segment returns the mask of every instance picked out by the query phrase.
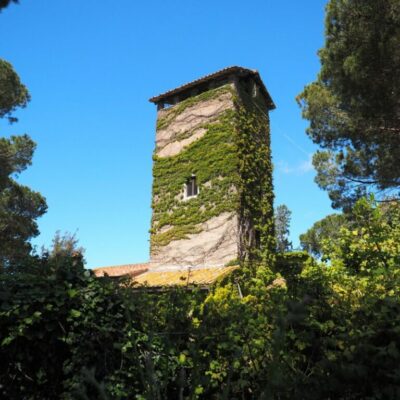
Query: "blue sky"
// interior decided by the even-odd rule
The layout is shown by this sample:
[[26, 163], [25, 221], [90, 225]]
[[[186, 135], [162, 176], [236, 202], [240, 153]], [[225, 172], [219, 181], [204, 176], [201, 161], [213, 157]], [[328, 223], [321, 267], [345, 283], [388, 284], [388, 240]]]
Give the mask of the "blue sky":
[[271, 127], [276, 205], [285, 203], [292, 212], [291, 234], [294, 245], [298, 244], [298, 235], [308, 229], [315, 221], [332, 212], [327, 194], [319, 189], [315, 183], [310, 158], [316, 148], [304, 133], [308, 122], [302, 120], [295, 98], [305, 85], [315, 79], [319, 69], [317, 51], [323, 44], [323, 22], [325, 1], [269, 0], [170, 1], [94, 0], [20, 0], [20, 5], [12, 5], [0, 14], [0, 56], [12, 63], [33, 97], [27, 108], [18, 112], [19, 123], [11, 126], [4, 121], [0, 122], [1, 135], [28, 133], [38, 144], [32, 166], [21, 175], [19, 181], [41, 192], [47, 199], [49, 211], [39, 222], [41, 235], [33, 241], [37, 246], [48, 245], [57, 230], [75, 232], [84, 248], [88, 267], [146, 261], [148, 257], [151, 191], [151, 158], [154, 145], [156, 109], [149, 101], [150, 97], [227, 66], [236, 65], [258, 69], [277, 107], [271, 114]]

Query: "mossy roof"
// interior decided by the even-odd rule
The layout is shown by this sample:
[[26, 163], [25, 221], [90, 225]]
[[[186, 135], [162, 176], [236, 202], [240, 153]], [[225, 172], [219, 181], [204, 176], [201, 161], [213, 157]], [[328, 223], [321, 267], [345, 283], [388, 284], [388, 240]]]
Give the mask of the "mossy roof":
[[239, 266], [231, 266], [208, 268], [178, 268], [171, 270], [167, 270], [160, 268], [154, 268], [149, 269], [149, 263], [144, 263], [140, 264], [129, 264], [114, 266], [102, 267], [93, 269], [94, 274], [98, 277], [108, 276], [112, 278], [116, 278], [125, 276], [129, 276], [133, 277], [133, 284], [142, 285], [155, 288], [160, 287], [185, 286], [191, 285], [208, 286], [235, 270]]
[[189, 268], [176, 270], [163, 271], [151, 270], [135, 277], [134, 282], [135, 284], [144, 285], [151, 287], [160, 287], [183, 286], [192, 285], [207, 286], [215, 282], [238, 268], [237, 266], [225, 266], [227, 267], [212, 268], [190, 269]]

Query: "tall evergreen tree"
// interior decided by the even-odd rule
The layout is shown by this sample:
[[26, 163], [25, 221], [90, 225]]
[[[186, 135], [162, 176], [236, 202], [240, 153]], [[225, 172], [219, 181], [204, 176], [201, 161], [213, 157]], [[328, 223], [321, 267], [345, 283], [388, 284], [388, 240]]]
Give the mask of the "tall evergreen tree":
[[400, 178], [400, 0], [330, 0], [326, 9], [325, 46], [320, 50], [321, 69], [316, 81], [308, 85], [298, 97], [305, 118], [311, 122], [307, 132], [311, 139], [323, 149], [314, 155], [313, 163], [318, 173], [316, 179], [318, 185], [328, 191], [334, 207], [347, 209], [358, 198], [369, 192], [375, 192], [377, 199], [386, 197], [399, 198]]
[[[39, 193], [33, 191], [27, 187], [19, 184], [15, 179], [18, 175], [30, 165], [35, 147], [35, 143], [26, 135], [8, 138], [0, 137], [0, 269], [13, 263], [28, 255], [31, 249], [29, 240], [39, 233], [36, 219], [45, 213], [47, 208], [45, 200]], [[0, 118], [7, 119], [11, 124], [18, 120], [13, 116], [13, 112], [19, 107], [25, 107], [30, 98], [27, 88], [21, 82], [17, 74], [9, 63], [0, 59]]]
[[279, 205], [275, 211], [275, 235], [276, 239], [277, 251], [281, 253], [292, 250], [292, 244], [290, 240], [289, 241], [290, 228], [291, 212], [286, 205]]
[[323, 255], [322, 249], [324, 241], [334, 241], [336, 242], [340, 240], [340, 228], [349, 226], [349, 218], [347, 218], [345, 214], [331, 214], [314, 223], [312, 227], [308, 229], [305, 233], [300, 235], [300, 244], [303, 250], [306, 250], [316, 256], [319, 257]]
[[18, 0], [0, 0], [0, 11], [1, 13], [1, 9], [7, 7], [10, 3], [14, 2], [12, 3], [18, 3]]

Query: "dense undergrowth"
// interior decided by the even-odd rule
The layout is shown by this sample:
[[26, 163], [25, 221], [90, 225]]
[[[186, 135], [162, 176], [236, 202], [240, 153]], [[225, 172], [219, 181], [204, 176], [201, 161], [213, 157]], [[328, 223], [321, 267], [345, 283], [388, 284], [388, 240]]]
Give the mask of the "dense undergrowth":
[[207, 292], [195, 288], [152, 292], [148, 288], [134, 289], [129, 282], [96, 279], [84, 267], [81, 255], [31, 258], [17, 268], [4, 270], [0, 274], [0, 397], [8, 399], [365, 399], [394, 399], [400, 397], [400, 374], [398, 368], [400, 357], [400, 211], [395, 207], [389, 220], [383, 218], [379, 207], [363, 199], [353, 211], [360, 224], [350, 230], [343, 228], [340, 241], [326, 244], [324, 253], [328, 263], [318, 262], [305, 253], [278, 254], [274, 265], [245, 266]]

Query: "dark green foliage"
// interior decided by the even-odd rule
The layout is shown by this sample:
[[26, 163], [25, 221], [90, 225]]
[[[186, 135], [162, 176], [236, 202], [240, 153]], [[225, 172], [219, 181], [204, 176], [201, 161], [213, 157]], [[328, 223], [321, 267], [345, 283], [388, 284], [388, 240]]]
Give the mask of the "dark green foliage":
[[115, 281], [108, 278], [97, 279], [83, 269], [80, 253], [29, 259], [13, 273], [7, 270], [0, 274], [0, 389], [3, 397], [11, 399], [313, 399], [398, 399], [400, 391], [400, 376], [397, 371], [400, 360], [399, 328], [400, 324], [400, 208], [394, 205], [386, 205], [384, 212], [371, 201], [363, 200], [355, 208], [353, 229], [342, 228], [341, 239], [324, 250], [330, 260], [329, 266], [317, 262], [304, 251], [278, 255], [273, 269], [261, 265], [247, 273], [244, 267], [207, 292], [184, 288], [158, 292], [131, 286], [129, 280]]
[[17, 3], [20, 1], [16, 0], [0, 0], [0, 12], [1, 10], [1, 9], [7, 7], [10, 3], [14, 2], [12, 3]]
[[305, 264], [313, 261], [313, 259], [308, 252], [304, 251], [294, 251], [292, 252], [288, 252], [280, 253], [276, 256], [276, 260], [274, 270], [284, 276], [286, 280], [290, 280], [295, 277], [299, 277], [302, 271]]
[[4, 60], [0, 59], [0, 118], [7, 117], [10, 122], [15, 122], [18, 120], [11, 114], [19, 107], [25, 107], [30, 98], [27, 88], [22, 84], [18, 76], [14, 70], [11, 64]]
[[32, 257], [26, 259], [14, 273], [7, 270], [0, 273], [0, 355], [1, 361], [0, 366], [0, 377], [1, 387], [0, 392], [3, 398], [16, 399], [44, 399], [59, 398], [59, 394], [62, 389], [61, 384], [64, 378], [62, 365], [69, 353], [68, 345], [65, 339], [71, 329], [74, 318], [79, 312], [81, 299], [78, 295], [85, 285], [85, 277], [81, 257], [53, 260], [47, 258]]
[[[28, 240], [39, 234], [36, 219], [44, 214], [47, 208], [45, 200], [40, 194], [31, 190], [27, 187], [17, 183], [15, 177], [30, 165], [35, 147], [35, 143], [26, 135], [0, 138], [0, 269], [13, 263], [25, 257], [32, 250]], [[7, 118], [11, 123], [18, 120], [11, 115], [17, 108], [25, 106], [29, 100], [29, 94], [26, 88], [20, 81], [18, 76], [14, 71], [11, 65], [4, 60], [0, 60], [0, 118]]]
[[13, 273], [7, 271], [0, 274], [0, 294], [1, 298], [0, 317], [0, 379], [2, 396], [9, 399], [100, 398], [128, 398], [139, 392], [149, 398], [169, 398], [169, 392], [178, 393], [183, 384], [177, 378], [185, 364], [183, 350], [187, 351], [188, 337], [192, 320], [188, 314], [197, 296], [196, 292], [184, 293], [174, 291], [159, 295], [134, 290], [128, 286], [108, 279], [97, 279], [84, 269], [80, 253], [73, 256], [43, 257], [30, 258]]
[[37, 224], [35, 220], [46, 212], [47, 207], [44, 199], [39, 193], [31, 191], [28, 187], [23, 186], [10, 179], [8, 185], [2, 190], [0, 190], [0, 269], [9, 266], [28, 255], [31, 250], [31, 244], [27, 241], [39, 233]]
[[26, 135], [21, 136], [13, 136], [9, 139], [4, 138], [0, 138], [0, 190], [4, 189], [7, 185], [11, 176], [14, 176], [20, 173], [30, 165], [35, 147], [35, 143]]
[[311, 122], [307, 132], [314, 142], [320, 145], [323, 149], [315, 154], [313, 162], [318, 172], [316, 180], [319, 186], [327, 190], [335, 207], [349, 208], [356, 199], [368, 192], [374, 192], [380, 196], [399, 196], [400, 178], [399, 168], [400, 162], [400, 79], [400, 0], [330, 0], [327, 6], [325, 35], [326, 39], [324, 48], [320, 50], [321, 70], [317, 80], [306, 87], [299, 97], [304, 117]]

